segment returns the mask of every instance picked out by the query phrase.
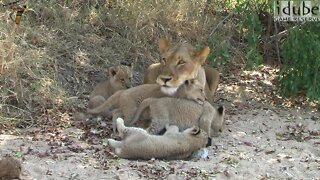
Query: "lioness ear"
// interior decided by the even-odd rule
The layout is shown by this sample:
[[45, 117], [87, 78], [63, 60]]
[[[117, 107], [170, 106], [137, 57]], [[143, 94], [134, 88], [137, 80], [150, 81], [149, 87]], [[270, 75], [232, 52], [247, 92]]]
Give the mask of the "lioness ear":
[[160, 54], [162, 54], [167, 51], [170, 47], [170, 41], [169, 40], [164, 38], [160, 38], [159, 41], [159, 50]]
[[198, 51], [195, 55], [196, 56], [195, 59], [200, 62], [201, 65], [204, 64], [205, 61], [210, 52], [210, 48], [208, 47], [206, 47]]
[[112, 77], [116, 75], [118, 70], [116, 67], [110, 67], [109, 70], [109, 76]]

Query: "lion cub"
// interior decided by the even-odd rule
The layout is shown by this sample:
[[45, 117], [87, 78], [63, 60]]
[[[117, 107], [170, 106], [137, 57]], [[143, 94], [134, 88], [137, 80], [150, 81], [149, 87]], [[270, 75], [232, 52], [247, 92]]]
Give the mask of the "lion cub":
[[216, 69], [208, 67], [203, 68], [202, 66], [210, 51], [209, 47], [206, 47], [197, 52], [190, 44], [186, 43], [181, 43], [174, 46], [166, 39], [159, 39], [159, 46], [160, 54], [162, 59], [160, 63], [151, 64], [147, 70], [144, 79], [144, 83], [147, 84], [157, 83], [162, 86], [163, 91], [168, 94], [173, 88], [173, 90], [181, 85], [185, 80], [196, 79], [200, 82], [202, 82], [209, 102], [212, 103], [213, 101], [213, 96], [217, 88], [219, 81], [220, 76], [218, 71]]
[[152, 134], [158, 134], [164, 129], [166, 124], [172, 125], [176, 125], [182, 130], [192, 126], [198, 126], [202, 129], [211, 137], [217, 136], [221, 133], [223, 129], [224, 119], [224, 107], [220, 107], [216, 110], [209, 102], [205, 101], [202, 105], [195, 102], [187, 99], [183, 99], [168, 97], [162, 98], [149, 98], [144, 100], [140, 105], [138, 109], [132, 122], [133, 124], [140, 120], [141, 114], [143, 114], [143, 120], [147, 120], [151, 121], [148, 130]]
[[[117, 92], [109, 98], [101, 105], [93, 109], [88, 109], [86, 113], [97, 115], [109, 116], [112, 115], [114, 122], [116, 117], [123, 117], [127, 126], [131, 121], [134, 116], [139, 105], [143, 100], [151, 97], [156, 98], [164, 97], [169, 96], [161, 91], [161, 87], [157, 84], [145, 84], [143, 85], [137, 86], [126, 90], [122, 90]], [[202, 104], [206, 98], [204, 94], [204, 90], [201, 88], [201, 84], [194, 80], [189, 80], [191, 81], [186, 81], [184, 85], [180, 87], [174, 96], [184, 98], [195, 100], [197, 103]], [[115, 121], [113, 124], [114, 131], [115, 129]]]
[[127, 89], [131, 87], [132, 86], [131, 82], [132, 76], [132, 69], [126, 66], [118, 66], [116, 67], [111, 67], [108, 69], [109, 79], [97, 84], [91, 93], [89, 97], [90, 101], [89, 99], [88, 108], [90, 109], [94, 108], [100, 105], [107, 99], [112, 95], [119, 90]]
[[8, 178], [12, 179], [15, 178], [20, 179], [21, 171], [21, 165], [20, 161], [10, 156], [4, 156], [0, 161], [0, 179], [4, 178]]
[[206, 133], [198, 127], [192, 127], [180, 132], [177, 126], [166, 126], [167, 130], [165, 134], [160, 136], [156, 135], [152, 135], [148, 134], [148, 132], [141, 128], [131, 127], [126, 127], [124, 124], [123, 119], [119, 118], [116, 121], [116, 122], [119, 135], [122, 139], [122, 141], [117, 141], [112, 139], [108, 139], [108, 143], [111, 148], [114, 149], [116, 155], [122, 158], [133, 159], [142, 159], [147, 160], [152, 158], [163, 159], [184, 159], [189, 157], [193, 152], [198, 150], [206, 146], [207, 141], [208, 137]]

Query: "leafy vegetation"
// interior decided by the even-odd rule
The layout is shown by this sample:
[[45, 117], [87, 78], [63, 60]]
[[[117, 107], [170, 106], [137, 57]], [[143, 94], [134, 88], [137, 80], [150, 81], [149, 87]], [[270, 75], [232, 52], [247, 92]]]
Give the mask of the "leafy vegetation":
[[[316, 80], [319, 75], [319, 66], [320, 62], [318, 49], [320, 45], [319, 36], [319, 23], [311, 22], [300, 26], [299, 23], [292, 23], [282, 28], [285, 32], [289, 30], [288, 36], [281, 41], [281, 47], [276, 47], [278, 51], [278, 58], [281, 58], [280, 70], [278, 74], [279, 83], [279, 87], [285, 96], [295, 96], [301, 94], [306, 94], [309, 98], [319, 100], [320, 98], [320, 81]], [[268, 24], [262, 24], [264, 12], [271, 14], [274, 1], [261, 1], [257, 0], [251, 1], [244, 1], [238, 0], [235, 6], [235, 11], [241, 15], [242, 22], [239, 23], [240, 31], [244, 36], [247, 44], [246, 49], [246, 68], [250, 68], [258, 66], [264, 62], [264, 53], [271, 53], [267, 51], [263, 52], [261, 50], [264, 44], [279, 40], [280, 39], [272, 40], [269, 27], [274, 26], [281, 26], [282, 24], [269, 21]], [[279, 32], [273, 30], [273, 35], [277, 36]], [[265, 33], [269, 30], [268, 34]]]
[[294, 96], [301, 93], [305, 94], [310, 98], [320, 100], [320, 54], [319, 50], [320, 46], [320, 23], [307, 23], [303, 25], [296, 28], [291, 29], [288, 37], [284, 40], [282, 48], [283, 60], [283, 64], [280, 69], [279, 76], [280, 87], [285, 95]]
[[265, 10], [265, 6], [266, 2], [262, 1], [258, 1], [256, 0], [254, 1], [238, 1], [235, 8], [236, 13], [240, 14], [242, 17], [242, 21], [239, 25], [239, 30], [241, 34], [243, 34], [246, 39], [247, 44], [246, 53], [246, 66], [247, 68], [251, 68], [262, 63], [263, 58], [261, 52], [259, 51], [260, 41], [261, 43], [262, 28], [263, 28], [258, 15], [259, 11], [264, 10]]

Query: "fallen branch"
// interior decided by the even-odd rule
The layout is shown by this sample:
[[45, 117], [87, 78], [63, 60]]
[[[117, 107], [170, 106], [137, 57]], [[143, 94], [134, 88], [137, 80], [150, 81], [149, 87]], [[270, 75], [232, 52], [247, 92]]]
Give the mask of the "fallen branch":
[[[288, 35], [289, 31], [289, 29], [285, 30], [280, 32], [280, 33], [270, 36], [270, 39], [273, 40], [278, 40], [287, 35]], [[276, 27], [276, 22], [275, 25]]]
[[[270, 36], [270, 40], [278, 40], [287, 35], [288, 35], [289, 31], [296, 28], [301, 27], [301, 25], [305, 24], [303, 22], [302, 24], [294, 26], [293, 27], [280, 32], [272, 36]], [[276, 26], [276, 21], [275, 24]]]

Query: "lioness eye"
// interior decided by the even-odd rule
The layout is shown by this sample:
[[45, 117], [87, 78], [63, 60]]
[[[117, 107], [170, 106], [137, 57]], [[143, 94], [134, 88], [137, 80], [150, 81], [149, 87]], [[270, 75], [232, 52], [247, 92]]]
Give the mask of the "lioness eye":
[[166, 58], [162, 58], [161, 60], [163, 64], [164, 63], [166, 62]]

